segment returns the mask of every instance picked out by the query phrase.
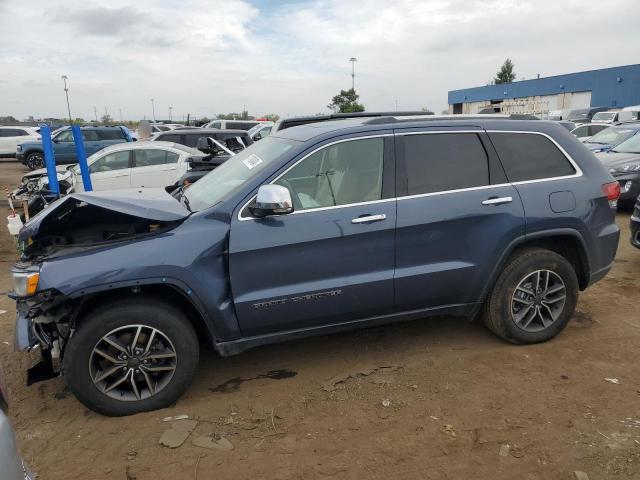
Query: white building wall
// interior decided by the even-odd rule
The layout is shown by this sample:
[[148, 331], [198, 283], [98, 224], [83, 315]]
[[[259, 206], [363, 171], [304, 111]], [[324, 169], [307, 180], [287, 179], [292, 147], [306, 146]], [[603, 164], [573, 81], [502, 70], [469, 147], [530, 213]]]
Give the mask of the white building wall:
[[[543, 117], [547, 115], [550, 110], [570, 110], [590, 107], [591, 101], [591, 91], [586, 91], [582, 92], [572, 92], [554, 95], [535, 96], [512, 99], [507, 99], [500, 103], [502, 113], [509, 114], [513, 113], [538, 115]], [[473, 102], [463, 103], [462, 114], [476, 114], [484, 108], [491, 105], [491, 101], [482, 101], [480, 102]], [[449, 112], [453, 113], [453, 106], [449, 105]]]

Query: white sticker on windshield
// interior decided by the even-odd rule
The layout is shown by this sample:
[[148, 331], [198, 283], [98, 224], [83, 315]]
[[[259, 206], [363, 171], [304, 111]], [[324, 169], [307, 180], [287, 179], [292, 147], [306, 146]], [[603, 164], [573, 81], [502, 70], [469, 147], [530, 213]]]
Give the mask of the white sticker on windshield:
[[243, 162], [246, 166], [248, 169], [252, 169], [264, 161], [261, 158], [254, 154], [250, 154], [247, 158], [243, 160]]

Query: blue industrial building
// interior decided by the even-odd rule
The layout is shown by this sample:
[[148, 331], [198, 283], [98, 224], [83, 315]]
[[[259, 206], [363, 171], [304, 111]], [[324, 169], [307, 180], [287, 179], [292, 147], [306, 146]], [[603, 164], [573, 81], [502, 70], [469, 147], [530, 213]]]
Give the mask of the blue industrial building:
[[491, 85], [448, 91], [448, 101], [450, 113], [476, 113], [484, 107], [491, 105], [498, 106], [503, 105], [502, 111], [524, 113], [545, 113], [550, 111], [594, 107], [607, 107], [611, 109], [620, 109], [627, 106], [640, 105], [640, 64], [631, 65], [546, 77], [503, 84]]

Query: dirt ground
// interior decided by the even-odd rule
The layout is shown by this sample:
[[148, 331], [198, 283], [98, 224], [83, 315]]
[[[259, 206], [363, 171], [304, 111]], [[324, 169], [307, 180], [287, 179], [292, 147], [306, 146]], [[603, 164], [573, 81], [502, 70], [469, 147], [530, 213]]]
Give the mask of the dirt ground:
[[[28, 354], [12, 352], [14, 303], [3, 294], [0, 300], [0, 343], [0, 361], [4, 368], [11, 396], [11, 416], [24, 458], [43, 479], [325, 479], [573, 479], [575, 470], [585, 471], [591, 479], [640, 478], [640, 252], [629, 245], [628, 212], [621, 212], [617, 219], [623, 233], [615, 266], [606, 279], [581, 294], [576, 314], [565, 331], [551, 342], [532, 346], [513, 346], [498, 339], [481, 326], [461, 319], [432, 319], [260, 348], [232, 358], [219, 358], [212, 352], [204, 352], [196, 381], [173, 408], [124, 418], [106, 418], [85, 409], [65, 388], [61, 378], [28, 387], [24, 386], [25, 370], [31, 364]], [[162, 422], [163, 418], [184, 413], [199, 423], [183, 445], [172, 450], [159, 444], [160, 436], [176, 422]], [[0, 293], [10, 290], [8, 271], [16, 255], [4, 224], [0, 226]], [[23, 170], [17, 163], [0, 162], [0, 185], [15, 183]], [[228, 439], [233, 450], [203, 448], [192, 444], [205, 434]]]

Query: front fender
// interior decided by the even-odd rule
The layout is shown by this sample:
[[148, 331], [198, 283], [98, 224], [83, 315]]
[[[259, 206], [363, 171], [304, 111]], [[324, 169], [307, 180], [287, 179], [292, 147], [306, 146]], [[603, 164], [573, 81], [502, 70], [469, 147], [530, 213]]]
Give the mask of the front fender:
[[188, 220], [171, 231], [144, 238], [116, 243], [85, 251], [54, 257], [44, 261], [40, 271], [39, 290], [55, 289], [68, 298], [76, 299], [86, 295], [127, 287], [156, 284], [168, 284], [182, 292], [202, 314], [209, 330], [216, 333], [215, 338], [234, 339], [241, 336], [229, 287], [226, 255], [228, 238], [228, 225], [219, 221], [201, 218], [196, 221]]

